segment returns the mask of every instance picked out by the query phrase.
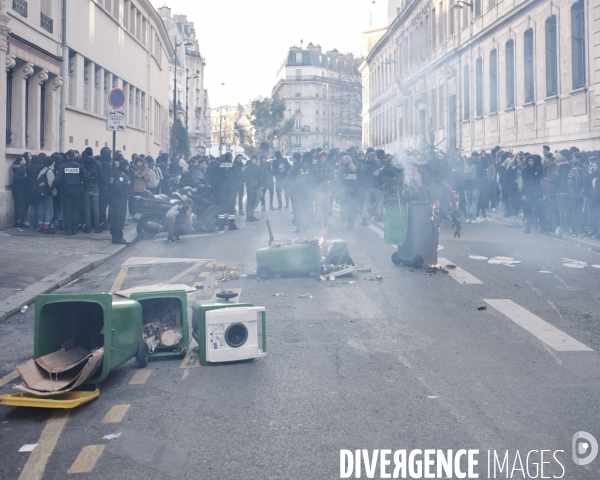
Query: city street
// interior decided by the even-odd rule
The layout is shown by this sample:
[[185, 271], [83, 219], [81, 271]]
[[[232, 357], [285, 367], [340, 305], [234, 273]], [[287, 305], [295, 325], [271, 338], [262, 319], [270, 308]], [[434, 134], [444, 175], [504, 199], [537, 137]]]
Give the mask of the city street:
[[[258, 279], [253, 276], [221, 283], [208, 265], [212, 261], [245, 263], [242, 275], [256, 271], [255, 251], [269, 244], [266, 222], [240, 223], [240, 231], [184, 236], [178, 244], [166, 244], [166, 233], [134, 244], [55, 292], [65, 294], [106, 292], [165, 282], [204, 286], [188, 299], [190, 326], [192, 299], [212, 298], [217, 289], [239, 291], [239, 300], [267, 308], [267, 356], [245, 363], [201, 366], [191, 348], [183, 359], [153, 360], [142, 370], [133, 359], [112, 372], [100, 386], [100, 397], [71, 411], [0, 406], [0, 478], [83, 478], [106, 479], [229, 479], [340, 478], [340, 450], [406, 449], [479, 449], [478, 478], [507, 478], [507, 470], [488, 477], [488, 450], [503, 458], [507, 450], [509, 467], [518, 466], [512, 478], [535, 478], [533, 462], [541, 464], [539, 451], [546, 450], [545, 478], [599, 479], [600, 460], [578, 467], [571, 458], [573, 434], [582, 431], [600, 434], [598, 403], [600, 392], [600, 334], [599, 315], [600, 241], [583, 242], [538, 234], [524, 235], [522, 224], [496, 215], [493, 221], [462, 226], [462, 238], [454, 238], [448, 219], [442, 222], [437, 263], [450, 266], [447, 271], [394, 266], [390, 259], [395, 247], [384, 243], [380, 226], [358, 227], [354, 233], [342, 228], [336, 207], [326, 239], [344, 238], [357, 268], [370, 267], [370, 271], [323, 282], [315, 277]], [[0, 394], [13, 393], [15, 367], [33, 357], [34, 306], [0, 323]], [[264, 213], [271, 221], [276, 242], [299, 238], [292, 233], [291, 214], [286, 210]], [[522, 474], [515, 456], [518, 450], [524, 469], [528, 452], [536, 450], [529, 458], [530, 475]], [[508, 257], [520, 264], [487, 263], [496, 257]], [[33, 452], [18, 452], [22, 445], [37, 444]], [[369, 280], [372, 275], [382, 275], [382, 281]]]

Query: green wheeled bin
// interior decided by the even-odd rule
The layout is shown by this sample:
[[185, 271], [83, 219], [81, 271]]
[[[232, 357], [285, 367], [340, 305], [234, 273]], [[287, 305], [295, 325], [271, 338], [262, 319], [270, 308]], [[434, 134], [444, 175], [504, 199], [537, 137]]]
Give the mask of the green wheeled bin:
[[142, 311], [144, 338], [150, 349], [150, 358], [180, 357], [185, 356], [189, 342], [189, 333], [187, 303], [187, 293], [182, 290], [170, 290], [166, 291], [152, 291], [129, 294], [129, 298], [138, 301], [142, 307]]
[[[228, 362], [247, 361], [266, 355], [266, 313], [264, 307], [258, 307], [248, 303], [234, 303], [229, 300], [236, 297], [237, 293], [224, 291], [217, 294], [218, 300], [196, 300], [192, 306], [192, 334], [199, 347], [199, 363], [204, 366]], [[261, 328], [260, 333], [260, 343], [258, 327], [260, 323]]]
[[354, 264], [349, 256], [346, 241], [338, 239], [324, 242], [320, 239], [316, 238], [311, 241], [286, 245], [275, 245], [257, 250], [256, 254], [257, 268], [257, 274], [259, 278], [266, 279], [275, 274], [322, 274], [322, 257], [325, 265]]
[[35, 359], [59, 350], [66, 341], [73, 337], [75, 345], [93, 351], [103, 347], [104, 352], [101, 366], [84, 384], [97, 385], [106, 378], [110, 371], [136, 356], [141, 367], [146, 366], [148, 359], [147, 345], [142, 340], [142, 306], [138, 301], [126, 298], [114, 297], [106, 292], [99, 294], [61, 294], [39, 295], [35, 299], [34, 355]]

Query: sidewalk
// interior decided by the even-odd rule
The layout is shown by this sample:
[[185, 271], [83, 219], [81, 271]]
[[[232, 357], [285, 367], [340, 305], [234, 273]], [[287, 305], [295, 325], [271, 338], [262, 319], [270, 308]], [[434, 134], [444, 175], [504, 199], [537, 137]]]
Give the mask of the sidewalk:
[[[10, 228], [0, 233], [0, 323], [21, 309], [25, 305], [33, 303], [36, 295], [51, 292], [76, 279], [93, 269], [127, 247], [123, 245], [112, 245], [109, 231], [98, 234], [93, 233], [87, 234], [80, 232], [74, 236], [67, 237], [64, 231], [51, 235], [44, 234], [28, 229]], [[124, 231], [126, 241], [133, 242], [137, 241], [136, 224], [131, 221]]]

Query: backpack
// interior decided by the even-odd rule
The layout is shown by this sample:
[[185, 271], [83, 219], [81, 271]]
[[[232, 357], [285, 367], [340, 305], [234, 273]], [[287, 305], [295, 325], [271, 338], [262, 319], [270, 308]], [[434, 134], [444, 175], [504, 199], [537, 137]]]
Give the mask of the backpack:
[[470, 165], [466, 164], [464, 168], [463, 177], [464, 180], [476, 180], [477, 176], [477, 169], [475, 164], [474, 163]]
[[92, 162], [86, 162], [85, 167], [88, 175], [87, 179], [89, 183], [98, 182], [99, 180], [99, 175], [97, 170], [95, 166]]
[[47, 167], [42, 170], [38, 176], [37, 185], [37, 193], [39, 198], [46, 198], [52, 195], [52, 189], [49, 184], [47, 174], [49, 170]]
[[568, 178], [567, 184], [569, 192], [573, 194], [579, 195], [582, 193], [583, 189], [580, 184], [581, 180], [578, 168], [572, 168], [569, 173], [567, 178]]

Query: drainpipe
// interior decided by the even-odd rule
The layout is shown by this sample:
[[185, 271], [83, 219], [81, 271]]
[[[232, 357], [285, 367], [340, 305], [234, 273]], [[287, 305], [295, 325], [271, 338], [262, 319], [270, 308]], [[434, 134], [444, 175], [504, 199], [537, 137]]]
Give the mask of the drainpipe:
[[62, 61], [61, 70], [62, 80], [60, 106], [59, 142], [59, 152], [65, 152], [65, 146], [66, 110], [69, 82], [68, 73], [68, 65], [69, 59], [66, 34], [67, 20], [67, 0], [62, 0], [62, 37], [61, 41], [62, 47]]

